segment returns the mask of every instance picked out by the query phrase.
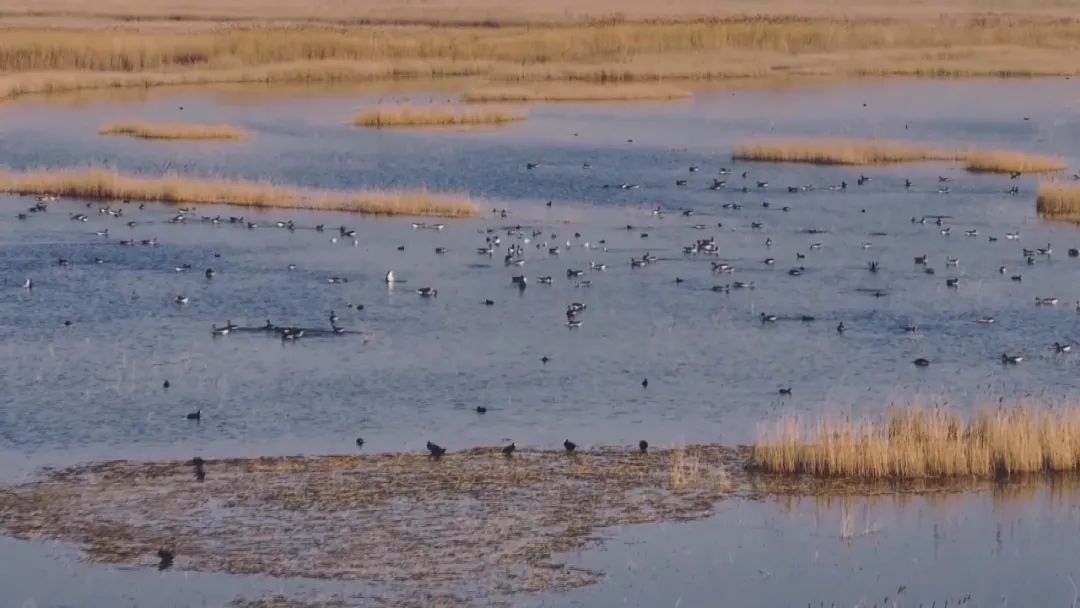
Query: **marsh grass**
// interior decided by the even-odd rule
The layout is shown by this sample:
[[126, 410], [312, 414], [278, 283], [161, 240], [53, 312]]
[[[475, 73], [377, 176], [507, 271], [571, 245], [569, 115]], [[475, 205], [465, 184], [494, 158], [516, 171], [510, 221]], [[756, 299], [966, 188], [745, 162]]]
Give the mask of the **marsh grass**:
[[1008, 151], [971, 151], [953, 150], [884, 141], [870, 141], [824, 139], [820, 140], [768, 141], [746, 143], [736, 146], [732, 156], [736, 160], [764, 162], [784, 162], [826, 165], [865, 165], [941, 161], [958, 161], [964, 163], [966, 169], [973, 172], [1008, 173], [1041, 173], [1059, 171], [1066, 168], [1062, 160], [1046, 156]]
[[460, 127], [465, 126], [499, 126], [526, 120], [526, 113], [508, 109], [495, 109], [483, 110], [438, 106], [383, 106], [362, 113], [354, 121], [355, 126], [374, 128]]
[[996, 478], [1017, 474], [1052, 473], [1080, 470], [1080, 408], [1053, 409], [1021, 407], [1016, 409], [990, 409], [965, 417], [942, 409], [896, 408], [882, 420], [822, 419], [809, 426], [798, 418], [783, 419], [767, 429], [753, 450], [752, 465], [762, 472], [819, 477], [877, 480], [964, 477]]
[[1067, 166], [1062, 159], [1051, 157], [1031, 154], [1011, 152], [972, 152], [966, 155], [966, 169], [973, 172], [1012, 173], [1050, 173], [1064, 170]]
[[[0, 98], [94, 88], [249, 82], [282, 83], [350, 82], [480, 76], [496, 83], [561, 81], [570, 88], [592, 84], [818, 76], [845, 77], [906, 75], [932, 77], [1073, 75], [1080, 72], [1074, 57], [1080, 35], [1080, 20], [1000, 16], [923, 17], [892, 19], [741, 17], [637, 22], [614, 18], [536, 26], [462, 27], [436, 22], [434, 26], [341, 24], [337, 27], [295, 24], [274, 26], [254, 21], [242, 27], [215, 27], [215, 21], [192, 22], [181, 28], [153, 27], [134, 20], [103, 34], [98, 27], [7, 27], [0, 43]], [[591, 96], [580, 92], [577, 101]]]
[[1051, 218], [1075, 221], [1080, 221], [1080, 185], [1048, 183], [1042, 183], [1039, 187], [1036, 203], [1038, 213]]
[[354, 212], [377, 215], [401, 215], [467, 217], [477, 214], [478, 206], [465, 196], [432, 194], [425, 191], [324, 191], [299, 189], [259, 182], [165, 175], [161, 177], [136, 176], [108, 170], [69, 170], [25, 173], [0, 172], [0, 191], [18, 194], [47, 195], [96, 200], [218, 204], [265, 208], [280, 208]]
[[572, 84], [558, 83], [545, 83], [531, 86], [489, 86], [465, 92], [462, 96], [463, 101], [470, 103], [512, 102], [516, 103], [548, 101], [553, 102], [628, 101], [641, 100], [670, 100], [690, 97], [691, 93], [687, 90], [663, 83], [629, 84], [600, 84], [576, 83]]
[[144, 139], [169, 140], [239, 140], [244, 138], [245, 134], [242, 130], [226, 125], [168, 124], [158, 124], [139, 122], [120, 123], [104, 127], [98, 133], [102, 135], [121, 135]]
[[734, 150], [732, 159], [750, 161], [806, 163], [828, 165], [863, 165], [928, 161], [950, 161], [962, 159], [962, 154], [939, 149], [881, 141], [864, 141], [826, 139], [822, 140], [803, 140], [787, 142], [760, 142], [740, 144]]

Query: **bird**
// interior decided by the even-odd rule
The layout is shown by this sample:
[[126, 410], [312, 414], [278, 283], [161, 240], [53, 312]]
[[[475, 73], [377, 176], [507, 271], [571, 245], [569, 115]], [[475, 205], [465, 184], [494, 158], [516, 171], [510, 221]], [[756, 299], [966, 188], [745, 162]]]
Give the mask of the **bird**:
[[642, 380], [641, 386], [644, 388], [648, 388], [649, 384], [649, 382], [647, 378], [646, 378]]
[[163, 383], [163, 389], [169, 389], [171, 385], [168, 379], [165, 379]]
[[213, 278], [215, 271], [211, 268], [207, 268], [204, 273], [205, 277], [209, 279]]
[[922, 358], [918, 358], [913, 361], [914, 365], [918, 367], [928, 367], [930, 363], [928, 359]]
[[179, 294], [175, 299], [175, 303], [178, 305], [183, 305], [188, 303], [190, 299], [186, 296], [182, 294]]
[[510, 458], [516, 450], [516, 446], [514, 442], [502, 448], [502, 453], [505, 457]]
[[777, 316], [769, 314], [763, 312], [759, 314], [762, 323], [777, 322]]
[[836, 331], [841, 334], [845, 331], [845, 327], [843, 322], [842, 321], [836, 326]]
[[435, 460], [439, 460], [446, 452], [446, 449], [430, 441], [428, 441], [426, 446], [431, 458]]
[[32, 290], [33, 286], [32, 280], [28, 277], [24, 282], [22, 287], [27, 290]]
[[187, 414], [186, 417], [189, 420], [201, 420], [201, 409], [198, 409], [195, 411]]
[[386, 272], [384, 279], [385, 283], [393, 285], [392, 284], [396, 282], [395, 276], [392, 270]]
[[1009, 355], [1004, 352], [1001, 356], [1001, 360], [1003, 364], [1018, 364], [1023, 361], [1023, 356], [1017, 355]]
[[156, 552], [160, 560], [158, 567], [159, 570], [165, 570], [172, 566], [175, 556], [173, 551], [167, 548], [161, 548]]
[[786, 388], [780, 388], [778, 392], [779, 392], [780, 395], [786, 395], [790, 396], [792, 394], [792, 390], [791, 386]]
[[484, 414], [487, 412], [487, 408], [484, 406], [477, 406], [476, 405], [475, 410], [477, 414]]
[[577, 449], [577, 445], [568, 439], [566, 439], [563, 443], [564, 448], [567, 453], [572, 453]]
[[365, 442], [363, 438], [358, 437], [355, 441], [357, 447], [361, 447], [363, 446]]
[[1066, 353], [1071, 352], [1072, 346], [1068, 344], [1062, 344], [1055, 341], [1054, 345], [1056, 352], [1061, 353]]
[[546, 364], [551, 360], [550, 357], [546, 356], [542, 356], [541, 359], [540, 359], [543, 364]]
[[639, 451], [643, 454], [647, 453], [647, 452], [649, 445], [647, 441], [642, 439], [638, 443]]
[[423, 297], [437, 297], [438, 291], [431, 287], [422, 287], [416, 290], [418, 294]]

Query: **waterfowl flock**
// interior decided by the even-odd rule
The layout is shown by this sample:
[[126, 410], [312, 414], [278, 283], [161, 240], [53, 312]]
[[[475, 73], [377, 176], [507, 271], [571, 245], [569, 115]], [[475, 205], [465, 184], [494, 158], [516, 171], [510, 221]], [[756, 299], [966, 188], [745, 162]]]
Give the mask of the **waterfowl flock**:
[[[99, 247], [114, 244], [169, 256], [176, 244], [162, 227], [244, 231], [274, 243], [300, 243], [293, 249], [350, 246], [362, 251], [316, 279], [297, 261], [277, 267], [294, 275], [282, 280], [313, 290], [388, 292], [433, 317], [468, 308], [467, 316], [500, 315], [489, 331], [497, 332], [510, 315], [553, 331], [561, 325], [584, 340], [600, 339], [617, 324], [621, 307], [651, 310], [644, 318], [700, 324], [703, 335], [711, 332], [709, 310], [724, 310], [742, 327], [795, 351], [818, 325], [838, 354], [885, 330], [920, 341], [945, 332], [962, 341], [962, 327], [982, 326], [981, 334], [1024, 322], [985, 300], [986, 309], [948, 315], [934, 309], [972, 293], [989, 292], [1052, 310], [1062, 301], [1075, 301], [1080, 313], [1080, 293], [1063, 280], [1058, 293], [1027, 293], [1023, 274], [1009, 269], [1025, 265], [1027, 272], [1075, 272], [1068, 259], [1080, 256], [1080, 246], [1055, 251], [1052, 242], [1032, 241], [1017, 226], [993, 226], [968, 207], [942, 204], [950, 198], [933, 196], [933, 206], [947, 213], [904, 216], [867, 203], [865, 196], [884, 192], [918, 201], [923, 209], [929, 195], [967, 196], [965, 179], [863, 175], [785, 184], [769, 164], [755, 164], [735, 169], [702, 163], [691, 165], [670, 190], [642, 178], [592, 185], [625, 206], [592, 223], [565, 220], [559, 203], [548, 199], [541, 214], [497, 207], [477, 219], [439, 222], [392, 219], [359, 220], [351, 227], [336, 216], [271, 218], [269, 213], [223, 216], [218, 208], [196, 206], [174, 209], [126, 203], [95, 203], [44, 196], [15, 215], [28, 228], [60, 206], [71, 225]], [[381, 313], [343, 297], [316, 322], [204, 320], [212, 339], [233, 340], [244, 334], [265, 334], [289, 343], [363, 334], [371, 328], [390, 333], [395, 328], [372, 321]], [[185, 287], [168, 294], [176, 310], [197, 309], [203, 300], [186, 275], [209, 285], [233, 280], [230, 256], [218, 254], [207, 264], [175, 254], [162, 268]], [[1040, 359], [1039, 352], [1062, 358], [1073, 350], [1068, 326], [1055, 339], [990, 345], [982, 336], [972, 346], [986, 349], [981, 358], [1011, 366]], [[79, 258], [69, 253], [52, 259], [64, 270], [111, 262], [107, 253]], [[17, 285], [32, 298], [64, 286], [27, 276]], [[771, 394], [791, 399], [806, 392], [791, 386], [795, 378], [773, 376]], [[945, 361], [935, 353], [913, 353], [898, 361], [926, 369]], [[524, 166], [529, 178], [540, 179], [558, 163], [531, 161]], [[606, 168], [599, 157], [579, 165], [583, 182]], [[539, 358], [543, 366], [576, 348], [576, 338], [565, 338], [563, 350]], [[821, 306], [826, 294], [839, 303], [862, 297], [857, 306]], [[645, 334], [625, 347], [628, 352], [650, 348]], [[467, 293], [458, 283], [464, 272], [481, 293]], [[933, 294], [932, 304], [909, 301], [918, 291]], [[651, 370], [629, 364], [622, 366], [627, 377]], [[436, 461], [446, 449], [429, 442], [427, 449]], [[830, 202], [830, 216], [821, 213], [825, 201], [843, 201], [842, 212]], [[405, 227], [387, 242], [387, 227]], [[566, 439], [563, 448], [571, 454], [578, 446]], [[898, 313], [894, 301], [905, 302], [906, 314]], [[526, 302], [545, 301], [543, 312]], [[200, 422], [201, 408], [186, 416]], [[487, 405], [476, 405], [476, 414], [488, 413]], [[1020, 194], [1014, 185], [1000, 195]], [[716, 344], [729, 348], [720, 331]], [[792, 321], [805, 329], [788, 331]]]

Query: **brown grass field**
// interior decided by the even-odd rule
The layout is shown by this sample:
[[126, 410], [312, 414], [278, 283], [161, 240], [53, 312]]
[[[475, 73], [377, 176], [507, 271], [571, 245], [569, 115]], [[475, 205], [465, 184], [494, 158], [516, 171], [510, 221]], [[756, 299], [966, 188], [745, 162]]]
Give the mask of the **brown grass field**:
[[1049, 218], [1080, 222], [1080, 184], [1067, 184], [1045, 183], [1039, 186], [1036, 204], [1038, 213]]
[[354, 121], [355, 126], [373, 128], [459, 127], [464, 126], [498, 126], [526, 120], [527, 116], [522, 112], [511, 110], [480, 110], [442, 106], [404, 106], [398, 105], [378, 107], [361, 113]]
[[784, 419], [767, 429], [754, 449], [753, 465], [762, 472], [799, 475], [876, 480], [963, 477], [990, 478], [1012, 475], [1074, 471], [1080, 469], [1080, 408], [1073, 407], [1061, 409], [1023, 407], [1016, 409], [987, 409], [968, 417], [940, 409], [900, 408], [894, 410], [883, 420], [822, 419], [810, 424], [796, 418]]
[[138, 4], [117, 0], [78, 4], [63, 0], [0, 0], [0, 97], [95, 88], [234, 82], [311, 83], [476, 76], [497, 84], [559, 81], [575, 87], [580, 84], [797, 77], [923, 76], [938, 77], [1064, 75], [1080, 74], [1080, 20], [1062, 2], [1009, 0], [875, 3], [776, 0], [764, 3], [736, 0], [723, 4], [698, 0], [662, 4], [633, 0], [625, 4], [607, 0], [561, 1], [539, 7], [522, 7], [492, 0], [431, 0], [420, 5], [400, 0], [383, 3], [367, 0], [345, 3], [320, 0], [300, 6], [281, 0], [150, 0]]
[[1066, 168], [1064, 161], [1056, 158], [1026, 153], [1005, 151], [964, 151], [882, 141], [869, 141], [821, 139], [790, 141], [766, 141], [738, 144], [733, 153], [733, 159], [738, 160], [764, 162], [785, 162], [827, 165], [864, 165], [938, 161], [956, 161], [963, 162], [967, 170], [975, 172], [1008, 173], [1043, 173], [1060, 171]]
[[461, 217], [474, 216], [478, 211], [477, 205], [464, 196], [436, 195], [423, 191], [384, 192], [380, 191], [338, 192], [303, 190], [264, 183], [234, 180], [196, 178], [173, 175], [161, 177], [142, 177], [106, 170], [81, 170], [26, 173], [0, 172], [0, 192], [33, 195], [48, 195], [95, 200], [217, 204], [266, 208], [278, 208], [352, 212], [376, 215], [399, 215]]
[[225, 125], [166, 124], [158, 124], [138, 122], [129, 122], [106, 126], [98, 132], [102, 135], [120, 135], [143, 139], [168, 140], [239, 140], [244, 138], [245, 134], [242, 130]]

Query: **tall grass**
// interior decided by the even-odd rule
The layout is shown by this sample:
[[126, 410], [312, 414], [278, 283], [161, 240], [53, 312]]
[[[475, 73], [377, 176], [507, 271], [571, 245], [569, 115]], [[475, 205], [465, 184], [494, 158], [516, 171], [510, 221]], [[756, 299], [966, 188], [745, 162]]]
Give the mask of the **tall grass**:
[[477, 205], [464, 196], [435, 195], [424, 191], [361, 191], [353, 192], [306, 190], [248, 181], [199, 178], [171, 175], [160, 177], [143, 177], [106, 170], [66, 171], [22, 173], [0, 172], [0, 191], [19, 194], [52, 195], [75, 198], [99, 200], [218, 204], [265, 208], [280, 208], [354, 212], [377, 215], [401, 215], [467, 217], [477, 214]]
[[809, 426], [797, 418], [784, 419], [764, 431], [761, 440], [753, 449], [753, 463], [760, 470], [773, 473], [861, 479], [909, 479], [965, 476], [983, 478], [1014, 474], [1074, 471], [1080, 469], [1080, 408], [1051, 409], [1022, 407], [1017, 409], [988, 409], [966, 417], [942, 409], [901, 408], [893, 409], [884, 420], [821, 419]]
[[828, 165], [863, 165], [935, 161], [961, 161], [969, 171], [1003, 173], [1041, 173], [1059, 171], [1065, 168], [1064, 162], [1056, 158], [1019, 152], [1003, 151], [970, 151], [948, 150], [933, 147], [894, 143], [885, 141], [869, 141], [821, 139], [783, 142], [777, 141], [755, 142], [737, 145], [733, 153], [733, 159], [749, 161], [806, 163]]
[[967, 169], [974, 172], [1019, 173], [1044, 173], [1060, 171], [1065, 169], [1066, 165], [1061, 159], [1044, 156], [1011, 152], [973, 152], [966, 155]]
[[463, 101], [471, 103], [501, 102], [572, 101], [615, 101], [680, 99], [692, 95], [689, 91], [672, 85], [659, 83], [649, 84], [622, 84], [600, 85], [581, 83], [570, 84], [556, 83], [546, 83], [533, 86], [490, 86], [465, 92], [462, 97]]
[[102, 135], [121, 135], [144, 139], [179, 140], [238, 140], [244, 138], [245, 134], [242, 130], [226, 125], [165, 124], [155, 124], [139, 122], [120, 123], [104, 127], [98, 133]]
[[357, 126], [375, 128], [414, 127], [444, 127], [490, 125], [502, 125], [526, 119], [526, 114], [517, 111], [505, 110], [477, 110], [466, 108], [419, 106], [384, 106], [367, 111], [358, 116], [353, 123]]
[[1039, 186], [1036, 204], [1038, 213], [1056, 219], [1080, 221], [1080, 185], [1045, 183]]
[[878, 141], [859, 141], [827, 139], [786, 142], [762, 142], [739, 144], [732, 153], [735, 160], [843, 165], [862, 165], [926, 161], [949, 161], [961, 158], [959, 153], [932, 148]]
[[1074, 59], [1080, 44], [1080, 20], [1002, 16], [923, 17], [916, 19], [873, 19], [750, 17], [638, 22], [613, 19], [536, 26], [470, 27], [365, 26], [344, 24], [337, 27], [247, 25], [243, 27], [208, 27], [204, 24], [140, 31], [139, 21], [103, 32], [93, 26], [60, 28], [7, 27], [0, 40], [0, 96], [90, 88], [226, 82], [319, 82], [477, 75], [496, 82], [545, 81], [608, 83], [641, 81], [821, 75], [1017, 76], [1078, 74], [1080, 66]]

